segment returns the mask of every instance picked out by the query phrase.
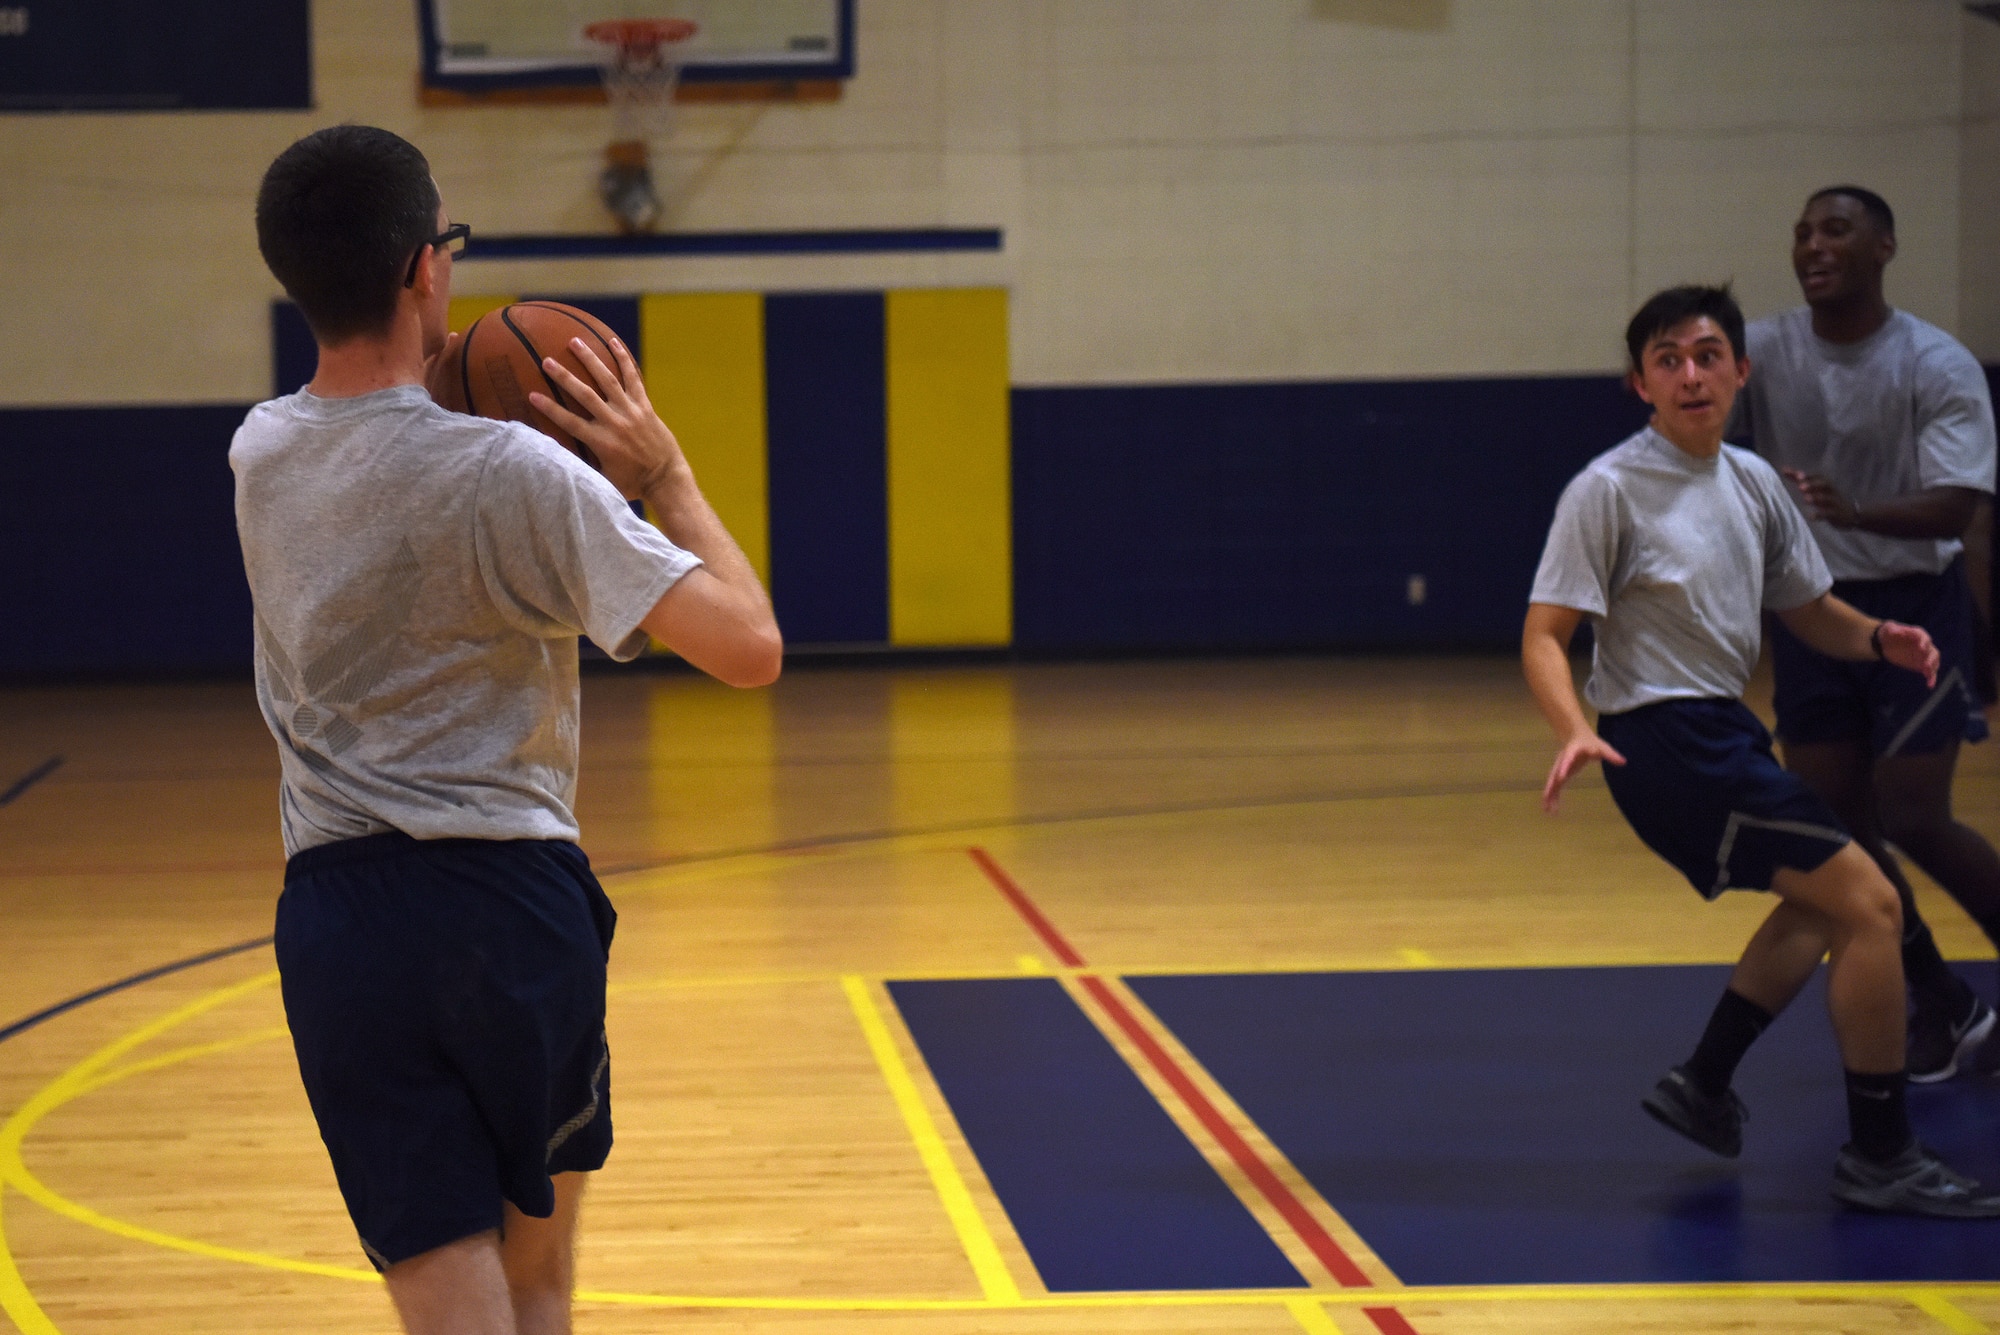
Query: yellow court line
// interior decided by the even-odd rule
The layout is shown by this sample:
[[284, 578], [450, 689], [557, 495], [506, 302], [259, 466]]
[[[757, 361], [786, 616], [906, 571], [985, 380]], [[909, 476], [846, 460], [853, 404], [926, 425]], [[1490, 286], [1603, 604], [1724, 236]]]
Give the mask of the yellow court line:
[[1941, 1294], [1928, 1291], [1920, 1291], [1910, 1295], [1910, 1302], [1957, 1335], [1988, 1335], [1989, 1327], [1952, 1303]]
[[70, 1097], [77, 1098], [132, 1076], [164, 1068], [201, 1057], [289, 1037], [291, 1032], [284, 1026], [275, 1026], [231, 1038], [170, 1050], [152, 1057], [120, 1066], [92, 1077]]
[[861, 976], [847, 975], [840, 982], [873, 1054], [978, 1279], [988, 1303], [1018, 1304], [1022, 1296], [948, 1151], [883, 1018]]
[[[111, 1082], [98, 1077], [127, 1053], [195, 1017], [277, 982], [279, 974], [274, 970], [216, 990], [139, 1027], [83, 1059], [31, 1097], [0, 1126], [0, 1202], [8, 1186], [58, 1214], [115, 1235], [191, 1250], [204, 1246], [104, 1217], [51, 1191], [27, 1169], [21, 1153], [27, 1132], [50, 1112], [77, 1097]], [[0, 1217], [0, 1307], [25, 1335], [60, 1335], [39, 1306], [18, 1270]], [[130, 1064], [124, 1074], [157, 1068], [153, 1060]], [[213, 1045], [201, 1045], [201, 1049], [184, 1050], [190, 1056]]]
[[1299, 1298], [1288, 1300], [1285, 1305], [1287, 1311], [1308, 1335], [1342, 1335], [1337, 1325], [1317, 1301]]
[[50, 1322], [33, 1297], [18, 1269], [5, 1239], [4, 1205], [5, 1187], [0, 1185], [0, 1312], [4, 1312], [22, 1335], [60, 1335], [58, 1329]]
[[1945, 1300], [1943, 1288], [1960, 1298], [2000, 1299], [2000, 1285], [1970, 1283], [1951, 1286], [1823, 1283], [1749, 1283], [1730, 1285], [1553, 1285], [1314, 1290], [1308, 1299], [1283, 1291], [1177, 1291], [1054, 1294], [1021, 1298], [1018, 1303], [998, 1304], [984, 1299], [705, 1297], [578, 1291], [576, 1300], [618, 1306], [780, 1311], [898, 1312], [972, 1312], [1000, 1310], [1135, 1310], [1153, 1308], [1282, 1307], [1298, 1316], [1302, 1307], [1430, 1306], [1512, 1302], [1563, 1304], [1701, 1301], [1778, 1301], [1916, 1306], [1934, 1314]]

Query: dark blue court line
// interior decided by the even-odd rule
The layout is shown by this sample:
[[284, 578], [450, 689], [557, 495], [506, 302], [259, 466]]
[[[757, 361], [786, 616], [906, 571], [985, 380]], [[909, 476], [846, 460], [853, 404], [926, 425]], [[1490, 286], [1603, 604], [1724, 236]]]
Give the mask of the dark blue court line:
[[48, 1020], [93, 1001], [162, 977], [271, 944], [274, 937], [268, 935], [218, 949], [150, 969], [67, 999], [0, 1028], [0, 1043]]
[[0, 808], [10, 804], [34, 785], [51, 774], [65, 762], [63, 755], [56, 755], [30, 771], [0, 795]]
[[1038, 979], [891, 981], [887, 988], [971, 1148], [1043, 1282], [1051, 1292], [1303, 1288], [1304, 1278], [1057, 981]]

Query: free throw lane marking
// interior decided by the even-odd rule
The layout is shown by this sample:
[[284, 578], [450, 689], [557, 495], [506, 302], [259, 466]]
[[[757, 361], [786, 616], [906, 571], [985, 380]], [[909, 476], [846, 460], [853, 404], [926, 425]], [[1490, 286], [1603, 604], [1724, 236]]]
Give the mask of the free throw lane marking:
[[[1271, 1168], [1244, 1139], [1101, 978], [1084, 973], [1076, 980], [1140, 1051], [1258, 1190], [1339, 1283], [1346, 1287], [1370, 1287], [1372, 1282], [1364, 1271], [1340, 1247]], [[1025, 892], [983, 848], [968, 848], [968, 855], [1055, 955], [1068, 967], [1084, 968], [1083, 958]]]
[[867, 1041], [977, 1277], [988, 1303], [1018, 1305], [1022, 1296], [947, 1149], [898, 1050], [885, 1021], [862, 978], [850, 974], [841, 978], [842, 986]]

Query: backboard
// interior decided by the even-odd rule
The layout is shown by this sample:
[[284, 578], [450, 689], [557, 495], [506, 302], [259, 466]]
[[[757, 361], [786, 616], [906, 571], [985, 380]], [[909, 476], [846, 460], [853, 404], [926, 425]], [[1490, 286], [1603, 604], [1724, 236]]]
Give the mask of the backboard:
[[599, 96], [598, 47], [582, 35], [585, 25], [601, 19], [679, 17], [694, 20], [699, 29], [686, 50], [680, 77], [682, 94], [699, 98], [705, 85], [770, 85], [791, 89], [850, 78], [854, 67], [854, 0], [417, 0], [423, 41], [423, 93], [427, 102], [502, 100], [558, 100]]

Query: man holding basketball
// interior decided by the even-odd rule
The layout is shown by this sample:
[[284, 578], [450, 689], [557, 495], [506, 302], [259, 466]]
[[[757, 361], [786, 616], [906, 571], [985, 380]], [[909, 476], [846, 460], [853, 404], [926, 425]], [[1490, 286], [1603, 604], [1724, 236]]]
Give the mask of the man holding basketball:
[[1870, 614], [1925, 626], [1943, 656], [1934, 687], [1878, 665], [1841, 663], [1820, 653], [1778, 624], [1772, 638], [1777, 726], [1786, 764], [1831, 806], [1900, 892], [1905, 922], [1903, 958], [1914, 1002], [1910, 1025], [1909, 1078], [1924, 1083], [1947, 1079], [1970, 1064], [1996, 1030], [1995, 1010], [1946, 967], [1889, 844], [1923, 868], [2000, 946], [2000, 857], [1984, 838], [1952, 815], [1952, 784], [1959, 745], [1988, 735], [1973, 695], [1975, 629], [1961, 538], [1995, 481], [1995, 426], [1984, 372], [1973, 355], [1948, 334], [1885, 302], [1883, 273], [1896, 252], [1895, 217], [1881, 195], [1844, 184], [1811, 195], [1794, 227], [1792, 261], [1806, 305], [1753, 323], [1746, 332], [1754, 369], [1738, 407], [1736, 430], [1789, 478], [1842, 598]]
[[[1641, 1102], [1647, 1113], [1700, 1145], [1731, 1158], [1741, 1151], [1744, 1110], [1730, 1083], [1748, 1048], [1829, 956], [1828, 1001], [1845, 1071], [1851, 1138], [1836, 1159], [1833, 1196], [1862, 1209], [1953, 1218], [2000, 1218], [2000, 1197], [1983, 1195], [1915, 1141], [1904, 1105], [1904, 995], [1897, 893], [1822, 801], [1772, 757], [1770, 735], [1739, 699], [1757, 658], [1765, 607], [1815, 650], [1845, 662], [1885, 662], [1919, 680], [1935, 679], [1938, 653], [1923, 629], [1863, 615], [1829, 593], [1832, 578], [1776, 472], [1754, 454], [1723, 443], [1724, 424], [1747, 374], [1742, 314], [1725, 288], [1681, 287], [1655, 294], [1627, 326], [1631, 385], [1654, 410], [1649, 427], [1594, 461], [1564, 489], [1537, 574], [1522, 638], [1525, 676], [1560, 745], [1543, 797], [1552, 812], [1565, 782], [1591, 761], [1600, 761], [1616, 805], [1638, 835], [1710, 900], [1731, 888], [1773, 891], [1779, 900], [1747, 946], [1694, 1052]], [[1597, 630], [1588, 695], [1601, 714], [1593, 730], [1573, 688], [1566, 646], [1586, 615]]]
[[[301, 1075], [363, 1250], [382, 1273], [406, 1329], [418, 1335], [538, 1335], [569, 1331], [575, 1229], [585, 1174], [603, 1165], [611, 1140], [604, 975], [615, 914], [574, 841], [579, 699], [576, 636], [584, 633], [619, 660], [637, 655], [651, 634], [718, 679], [747, 688], [776, 679], [783, 650], [769, 602], [752, 569], [703, 498], [672, 434], [651, 407], [629, 350], [613, 342], [613, 365], [574, 345], [594, 384], [544, 362], [580, 412], [536, 396], [535, 407], [591, 448], [603, 475], [528, 426], [446, 413], [424, 391], [426, 366], [445, 348], [453, 244], [467, 233], [451, 225], [423, 154], [388, 131], [341, 125], [295, 142], [267, 170], [256, 205], [260, 252], [310, 324], [320, 351], [315, 378], [302, 392], [255, 407], [231, 444], [239, 531], [254, 604], [258, 701], [279, 747], [286, 878], [277, 913], [276, 948]], [[644, 498], [665, 535], [635, 517], [626, 500]]]

